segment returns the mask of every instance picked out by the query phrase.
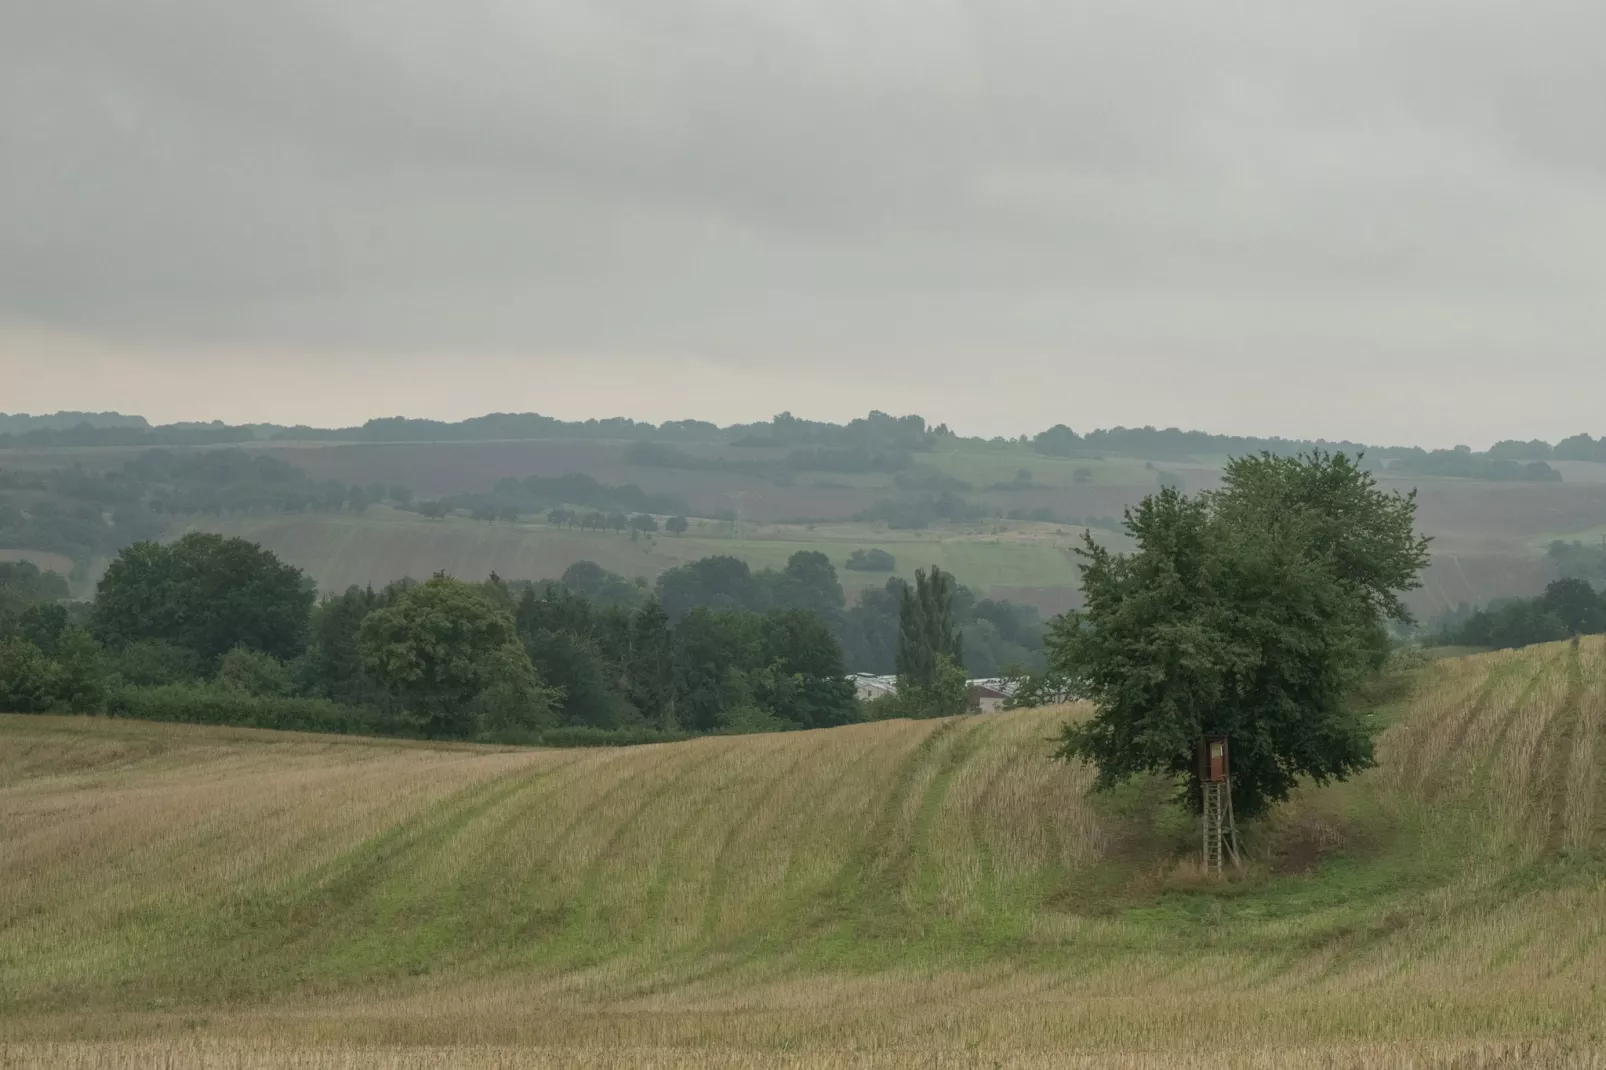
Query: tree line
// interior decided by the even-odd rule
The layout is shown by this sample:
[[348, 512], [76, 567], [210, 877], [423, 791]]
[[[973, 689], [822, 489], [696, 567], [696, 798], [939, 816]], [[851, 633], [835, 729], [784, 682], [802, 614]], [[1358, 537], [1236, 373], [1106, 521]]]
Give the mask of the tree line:
[[[11, 610], [0, 621], [0, 707], [105, 711], [131, 716], [466, 739], [555, 742], [632, 742], [697, 734], [821, 727], [874, 716], [939, 715], [963, 711], [969, 642], [962, 588], [937, 568], [865, 593], [856, 609], [896, 622], [879, 636], [899, 676], [897, 695], [870, 703], [856, 702], [841, 639], [851, 620], [829, 559], [809, 552], [757, 573], [733, 558], [708, 558], [665, 573], [651, 592], [590, 566], [553, 583], [463, 582], [442, 575], [318, 600], [304, 574], [244, 540], [195, 533], [168, 545], [141, 542], [117, 556], [89, 607], [64, 607], [37, 569], [6, 572]], [[1400, 595], [1419, 585], [1429, 542], [1414, 531], [1415, 497], [1382, 491], [1353, 458], [1319, 451], [1291, 458], [1266, 453], [1229, 462], [1221, 488], [1191, 496], [1166, 486], [1127, 513], [1133, 553], [1114, 553], [1088, 538], [1081, 549], [1086, 606], [1053, 621], [1037, 689], [1091, 698], [1094, 716], [1065, 726], [1058, 754], [1095, 765], [1101, 790], [1146, 773], [1172, 778], [1183, 802], [1198, 807], [1197, 744], [1202, 735], [1224, 734], [1232, 741], [1234, 808], [1247, 819], [1287, 796], [1299, 779], [1340, 780], [1372, 764], [1376, 721], [1362, 691], [1389, 663], [1389, 626], [1412, 623]], [[1537, 601], [1565, 627], [1606, 626], [1606, 607], [1587, 582], [1564, 579]], [[1000, 633], [1024, 622], [977, 601], [968, 612]]]
[[851, 620], [831, 563], [821, 553], [799, 553], [782, 569], [753, 572], [735, 558], [704, 559], [665, 574], [653, 591], [582, 562], [551, 583], [465, 582], [442, 575], [319, 598], [305, 575], [253, 542], [194, 532], [172, 543], [140, 542], [123, 550], [110, 565], [91, 604], [66, 604], [64, 582], [27, 564], [0, 566], [0, 709], [12, 712], [108, 712], [122, 716], [312, 730], [520, 742], [634, 742], [709, 733], [816, 728], [878, 716], [933, 715], [965, 708], [958, 620], [962, 608], [996, 635], [989, 611], [1018, 639], [1021, 620], [957, 595], [962, 589], [936, 569], [874, 592], [875, 618], [888, 618], [890, 658], [908, 682], [902, 705], [865, 709], [848, 674], [840, 635]]
[[59, 411], [54, 413], [34, 415], [23, 413], [7, 414], [0, 411], [0, 434], [17, 434], [40, 430], [64, 430], [86, 425], [93, 427], [148, 428], [150, 423], [142, 416], [130, 416], [112, 412]]
[[1596, 439], [1585, 433], [1565, 438], [1553, 446], [1541, 440], [1504, 440], [1481, 452], [1462, 445], [1449, 450], [1432, 450], [1411, 446], [1367, 445], [1349, 441], [1308, 440], [1224, 435], [1173, 428], [1111, 428], [1079, 433], [1060, 423], [1029, 438], [1033, 450], [1050, 457], [1095, 458], [1112, 455], [1160, 461], [1215, 455], [1252, 456], [1263, 453], [1292, 458], [1318, 451], [1339, 451], [1357, 460], [1363, 455], [1372, 460], [1398, 461], [1401, 472], [1493, 480], [1552, 481], [1561, 479], [1548, 465], [1532, 463], [1554, 460], [1606, 462], [1606, 437]]
[[726, 472], [774, 480], [787, 480], [799, 473], [812, 472], [842, 473], [901, 472], [914, 466], [913, 453], [907, 448], [883, 448], [860, 445], [844, 446], [812, 446], [792, 449], [779, 458], [735, 458], [699, 455], [663, 443], [641, 440], [626, 447], [623, 457], [625, 463], [636, 466], [688, 470]]
[[1407, 475], [1419, 475], [1505, 482], [1562, 482], [1562, 474], [1543, 460], [1517, 460], [1491, 453], [1475, 453], [1465, 446], [1450, 450], [1440, 450], [1408, 454], [1397, 459], [1390, 466], [1389, 471]]
[[1506, 649], [1562, 640], [1573, 636], [1606, 632], [1606, 593], [1598, 592], [1585, 578], [1567, 577], [1552, 582], [1536, 597], [1498, 600], [1483, 608], [1456, 613], [1429, 641], [1438, 645], [1469, 646]]
[[483, 519], [496, 518], [508, 519], [560, 510], [559, 517], [554, 523], [575, 523], [578, 518], [592, 515], [683, 515], [687, 510], [685, 502], [676, 495], [647, 493], [635, 484], [616, 485], [604, 484], [588, 474], [575, 473], [554, 477], [531, 476], [521, 480], [510, 477], [499, 480], [490, 492], [456, 495], [418, 506], [421, 512], [442, 516], [457, 510]]
[[[61, 413], [43, 417], [0, 415], [0, 448], [46, 448], [60, 446], [184, 446], [234, 444], [256, 441], [446, 442], [543, 439], [594, 439], [726, 445], [747, 448], [829, 447], [919, 454], [960, 438], [944, 424], [931, 424], [918, 414], [896, 416], [874, 411], [844, 424], [803, 419], [784, 412], [765, 422], [724, 426], [691, 418], [655, 424], [621, 417], [570, 422], [535, 413], [495, 413], [454, 422], [398, 417], [375, 418], [359, 426], [332, 428], [262, 424], [230, 426], [218, 421], [151, 426], [143, 417], [112, 413]], [[1176, 428], [1118, 427], [1080, 432], [1061, 423], [1034, 434], [988, 440], [1003, 445], [1026, 444], [1043, 455], [1091, 458], [1112, 455], [1159, 461], [1205, 456], [1296, 455], [1314, 450], [1333, 450], [1380, 459], [1428, 458], [1429, 454], [1463, 453], [1492, 460], [1527, 462], [1559, 460], [1606, 462], [1606, 439], [1580, 433], [1551, 444], [1541, 440], [1502, 440], [1483, 453], [1460, 447], [1453, 451], [1429, 451], [1419, 447], [1230, 435]], [[1508, 478], [1519, 469], [1502, 469], [1500, 476], [1476, 475], [1471, 478]], [[1458, 463], [1451, 458], [1421, 463]]]

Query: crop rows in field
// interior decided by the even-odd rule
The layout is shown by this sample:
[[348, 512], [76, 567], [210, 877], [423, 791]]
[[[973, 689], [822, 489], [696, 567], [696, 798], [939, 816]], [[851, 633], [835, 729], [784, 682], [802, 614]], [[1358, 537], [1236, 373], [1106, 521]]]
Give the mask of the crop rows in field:
[[[1380, 1066], [1407, 1052], [1422, 1066], [1521, 1056], [1532, 1065], [1583, 1066], [1599, 1052], [1606, 956], [1606, 641], [1592, 640], [1431, 664], [1379, 743], [1379, 768], [1345, 784], [1307, 789], [1249, 834], [1251, 872], [1223, 888], [1178, 867], [1195, 834], [1163, 806], [1163, 786], [1141, 783], [1108, 799], [1086, 799], [1087, 770], [1051, 762], [1048, 739], [1073, 708], [600, 751], [494, 750], [40, 718], [0, 718], [0, 807], [7, 881], [0, 893], [0, 1015], [21, 1044], [74, 1040], [91, 1013], [99, 1035], [140, 1036], [188, 1020], [199, 1038], [308, 1048], [307, 1066], [365, 1066], [364, 1045], [487, 1044], [515, 1067], [572, 1053], [573, 1065], [630, 1065], [631, 1053], [676, 1051], [692, 1065], [833, 1067], [873, 1052], [888, 1066], [971, 1066], [983, 1054], [1006, 1065], [1169, 1065], [1181, 1053], [1237, 1065]], [[374, 1064], [410, 1066], [407, 1047]]]

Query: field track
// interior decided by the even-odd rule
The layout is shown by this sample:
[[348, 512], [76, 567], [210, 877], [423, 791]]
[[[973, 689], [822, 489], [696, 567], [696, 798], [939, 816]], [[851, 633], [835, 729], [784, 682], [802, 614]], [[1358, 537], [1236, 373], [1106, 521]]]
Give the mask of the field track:
[[1243, 880], [1215, 887], [1177, 863], [1193, 833], [1163, 805], [1163, 787], [1139, 784], [1113, 798], [1085, 799], [1087, 772], [1049, 762], [1047, 737], [1075, 710], [1045, 710], [605, 751], [528, 751], [379, 742], [78, 719], [0, 717], [0, 1066], [606, 1067], [1381, 1066], [1606, 1066], [1606, 640], [1433, 663], [1381, 741], [1379, 768], [1349, 783], [1308, 790], [1251, 834], [1255, 863]]

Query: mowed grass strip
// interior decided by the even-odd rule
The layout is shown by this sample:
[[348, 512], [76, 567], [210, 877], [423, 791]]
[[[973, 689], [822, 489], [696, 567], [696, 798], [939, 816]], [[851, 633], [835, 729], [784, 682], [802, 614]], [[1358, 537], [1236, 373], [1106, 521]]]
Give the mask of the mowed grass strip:
[[1052, 762], [1050, 738], [1076, 707], [600, 751], [449, 747], [59, 718], [0, 717], [0, 1018], [13, 1066], [49, 1058], [122, 1068], [157, 1044], [181, 1067], [275, 1045], [298, 1066], [404, 1066], [430, 1044], [466, 1065], [628, 1065], [645, 1050], [680, 1052], [659, 1065], [921, 1066], [1188, 1065], [1382, 1065], [1402, 1053], [1424, 1066], [1523, 1055], [1538, 1065], [1587, 1065], [1606, 1042], [1606, 790], [1597, 763], [1605, 714], [1606, 640], [1432, 662], [1407, 701], [1388, 712], [1377, 768], [1347, 783], [1306, 789], [1248, 833], [1254, 864], [1225, 885], [1201, 880], [1189, 869], [1195, 831], [1164, 804], [1165, 786], [1139, 782], [1113, 797], [1087, 798], [1088, 770]]

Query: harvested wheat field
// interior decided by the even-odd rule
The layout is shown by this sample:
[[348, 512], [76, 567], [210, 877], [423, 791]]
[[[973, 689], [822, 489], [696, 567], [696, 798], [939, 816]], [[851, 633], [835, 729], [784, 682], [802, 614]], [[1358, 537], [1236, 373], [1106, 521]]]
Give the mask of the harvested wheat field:
[[0, 1067], [627, 1067], [803, 1068], [1606, 1066], [1606, 640], [1431, 663], [1386, 716], [1379, 768], [1349, 783], [1309, 789], [1248, 835], [1254, 863], [1226, 885], [1204, 881], [1179, 862], [1194, 843], [1193, 825], [1164, 805], [1165, 787], [1141, 783], [1111, 798], [1084, 798], [1089, 772], [1050, 763], [1048, 738], [1074, 710], [1043, 710], [610, 750], [541, 751], [437, 746], [38, 716], [0, 719]]

